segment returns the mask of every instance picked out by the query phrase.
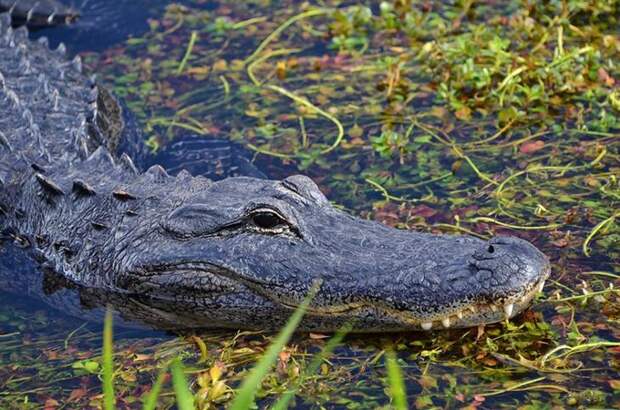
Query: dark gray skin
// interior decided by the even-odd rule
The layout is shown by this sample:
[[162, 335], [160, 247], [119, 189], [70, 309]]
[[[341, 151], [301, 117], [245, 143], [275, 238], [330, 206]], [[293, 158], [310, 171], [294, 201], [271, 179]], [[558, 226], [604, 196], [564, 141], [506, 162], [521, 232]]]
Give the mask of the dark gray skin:
[[55, 25], [69, 24], [77, 19], [79, 14], [75, 9], [66, 6], [56, 0], [0, 0], [0, 12], [5, 11], [9, 12], [12, 16], [14, 24], [26, 24], [32, 28], [47, 27]]
[[[56, 45], [58, 41], [67, 41], [71, 43], [73, 51], [87, 50], [92, 52], [106, 49], [125, 40], [129, 37], [139, 35], [147, 31], [149, 26], [147, 20], [151, 17], [160, 15], [167, 6], [173, 2], [169, 0], [0, 0], [0, 12], [9, 11], [13, 18], [13, 26], [26, 25], [32, 29], [43, 29], [54, 26], [53, 31], [47, 30], [33, 34], [37, 36], [53, 32], [53, 38], [52, 44]], [[201, 4], [203, 8], [213, 7], [216, 2], [208, 2]]]
[[[435, 235], [399, 230], [348, 215], [333, 207], [310, 178], [297, 175], [278, 181], [234, 176], [217, 182], [182, 171], [174, 178], [157, 165], [142, 173], [127, 154], [116, 154], [138, 135], [109, 95], [82, 74], [79, 59], [67, 64], [61, 52], [49, 51], [45, 44], [28, 42], [26, 29], [11, 30], [8, 15], [0, 15], [0, 29], [0, 85], [0, 228], [45, 274], [32, 281], [23, 273], [15, 283], [26, 288], [15, 290], [39, 296], [56, 305], [65, 301], [68, 289], [77, 290], [80, 299], [68, 311], [80, 304], [93, 308], [109, 302], [128, 320], [137, 319], [164, 328], [213, 327], [272, 329], [280, 326], [316, 285], [318, 290], [299, 329], [330, 332], [351, 321], [356, 332], [391, 331], [473, 326], [500, 321], [527, 308], [549, 274], [549, 260], [529, 242], [513, 237], [498, 237], [487, 241], [465, 236]], [[0, 268], [5, 272], [17, 264], [15, 252], [0, 252]], [[11, 280], [0, 280], [0, 284], [11, 287]]]

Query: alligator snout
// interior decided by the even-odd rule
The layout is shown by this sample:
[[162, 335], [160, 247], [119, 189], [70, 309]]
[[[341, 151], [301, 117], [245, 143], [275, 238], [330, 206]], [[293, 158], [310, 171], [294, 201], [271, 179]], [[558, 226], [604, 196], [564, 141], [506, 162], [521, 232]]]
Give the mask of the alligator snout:
[[540, 281], [542, 275], [549, 270], [549, 261], [547, 257], [528, 241], [515, 237], [500, 236], [490, 239], [474, 252], [469, 263], [479, 272], [488, 272], [488, 278], [493, 286], [505, 286], [515, 289], [531, 283]]
[[[444, 237], [445, 242], [436, 244], [434, 248], [441, 257], [434, 258], [428, 253], [427, 257], [434, 260], [433, 264], [426, 263], [418, 264], [407, 277], [413, 285], [409, 289], [417, 289], [415, 296], [408, 299], [401, 309], [420, 327], [425, 330], [441, 327], [465, 327], [498, 322], [516, 315], [527, 308], [537, 293], [541, 291], [550, 270], [548, 258], [529, 242], [515, 237], [499, 236], [483, 242], [470, 237], [454, 238]], [[425, 296], [432, 293], [433, 297]]]
[[[467, 302], [462, 303], [456, 324], [467, 325], [498, 322], [504, 317], [512, 317], [525, 309], [536, 294], [541, 291], [550, 272], [550, 263], [547, 257], [528, 241], [514, 237], [498, 236], [487, 241], [479, 243], [469, 258], [469, 272], [467, 281], [475, 291], [475, 296]], [[462, 306], [467, 306], [464, 315]], [[448, 320], [447, 323], [455, 323], [455, 320]]]

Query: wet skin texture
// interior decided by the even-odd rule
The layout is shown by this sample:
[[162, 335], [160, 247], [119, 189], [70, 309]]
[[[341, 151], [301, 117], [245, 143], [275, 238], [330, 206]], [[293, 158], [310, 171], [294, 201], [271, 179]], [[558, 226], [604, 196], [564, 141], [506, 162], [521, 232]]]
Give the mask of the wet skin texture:
[[26, 23], [32, 28], [45, 27], [69, 23], [77, 19], [78, 13], [75, 9], [65, 6], [61, 2], [54, 0], [0, 0], [0, 11], [5, 11], [11, 14], [15, 25]]
[[[271, 329], [280, 327], [315, 285], [319, 287], [300, 329], [331, 331], [350, 321], [358, 332], [390, 331], [474, 326], [514, 316], [526, 308], [550, 272], [548, 259], [527, 241], [512, 237], [496, 237], [486, 242], [469, 236], [435, 235], [394, 229], [374, 222], [356, 218], [334, 208], [309, 177], [295, 175], [280, 181], [235, 176], [215, 182], [183, 171], [173, 177], [157, 164], [142, 173], [132, 159], [143, 158], [134, 142], [142, 137], [115, 100], [81, 73], [80, 60], [66, 61], [62, 51], [50, 51], [44, 42], [31, 43], [24, 28], [13, 32], [6, 14], [0, 18], [0, 77], [0, 225], [5, 237], [18, 244], [43, 274], [32, 280], [21, 278], [13, 282], [19, 291], [35, 295], [73, 312], [110, 303], [128, 320], [139, 320], [161, 328], [221, 327]], [[15, 252], [0, 252], [0, 268], [5, 272], [15, 265]], [[67, 296], [69, 291], [78, 292], [79, 300]], [[3, 279], [3, 287], [11, 287], [11, 281]]]

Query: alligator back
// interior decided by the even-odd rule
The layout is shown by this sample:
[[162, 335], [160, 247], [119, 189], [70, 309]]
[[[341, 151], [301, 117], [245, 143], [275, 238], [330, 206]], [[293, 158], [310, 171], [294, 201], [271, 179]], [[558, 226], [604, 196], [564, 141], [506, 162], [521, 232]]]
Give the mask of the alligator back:
[[[62, 44], [55, 50], [50, 50], [45, 37], [35, 42], [29, 42], [27, 28], [12, 29], [9, 14], [0, 14], [0, 113], [0, 186], [14, 184], [26, 174], [25, 169], [32, 168], [42, 174], [47, 167], [54, 167], [61, 163], [66, 166], [82, 160], [111, 135], [118, 135], [118, 120], [108, 118], [111, 111], [113, 117], [117, 110], [98, 111], [102, 99], [94, 80], [82, 74], [82, 64], [79, 57], [67, 62], [65, 48]], [[107, 108], [110, 100], [106, 98]]]
[[68, 23], [76, 19], [78, 15], [77, 11], [60, 3], [56, 0], [0, 0], [0, 10], [7, 11], [12, 15], [14, 23], [19, 24], [28, 24], [29, 27], [45, 27], [55, 25]]

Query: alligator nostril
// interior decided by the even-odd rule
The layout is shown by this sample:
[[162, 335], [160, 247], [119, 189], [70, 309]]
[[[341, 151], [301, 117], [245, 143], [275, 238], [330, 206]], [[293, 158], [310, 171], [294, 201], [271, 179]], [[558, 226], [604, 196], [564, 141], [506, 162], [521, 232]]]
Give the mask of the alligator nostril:
[[494, 249], [493, 245], [489, 245], [487, 250], [488, 250], [489, 253], [494, 253], [495, 249]]

